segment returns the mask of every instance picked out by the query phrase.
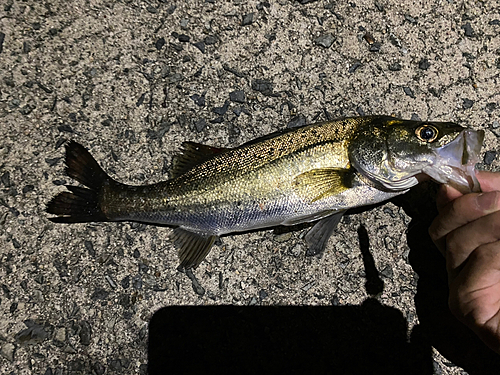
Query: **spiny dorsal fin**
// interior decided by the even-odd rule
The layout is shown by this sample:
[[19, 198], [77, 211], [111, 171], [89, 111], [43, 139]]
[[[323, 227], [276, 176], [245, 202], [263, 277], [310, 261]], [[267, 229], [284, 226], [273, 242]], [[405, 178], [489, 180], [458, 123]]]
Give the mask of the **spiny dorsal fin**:
[[217, 236], [194, 233], [181, 228], [176, 228], [173, 233], [174, 244], [178, 247], [178, 255], [181, 262], [179, 267], [185, 269], [196, 268], [205, 258], [208, 254], [213, 244], [217, 238]]
[[172, 163], [171, 178], [175, 178], [185, 173], [193, 167], [198, 164], [217, 154], [230, 150], [227, 148], [218, 148], [193, 142], [183, 142], [181, 152], [174, 157]]
[[347, 178], [351, 173], [351, 171], [347, 169], [327, 168], [321, 169], [314, 169], [303, 173], [295, 177], [294, 182], [299, 194], [310, 201], [310, 203], [341, 193], [349, 188]]

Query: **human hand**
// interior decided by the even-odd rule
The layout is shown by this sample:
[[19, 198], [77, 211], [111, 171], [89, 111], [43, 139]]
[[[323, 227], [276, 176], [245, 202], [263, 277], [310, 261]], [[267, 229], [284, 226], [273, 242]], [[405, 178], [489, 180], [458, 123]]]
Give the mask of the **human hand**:
[[477, 177], [481, 185], [482, 193], [473, 193], [464, 195], [446, 184], [441, 187], [436, 200], [439, 214], [433, 222], [429, 229], [430, 236], [446, 259], [450, 293], [449, 298], [449, 308], [457, 318], [468, 326], [491, 348], [500, 354], [500, 173], [478, 172]]

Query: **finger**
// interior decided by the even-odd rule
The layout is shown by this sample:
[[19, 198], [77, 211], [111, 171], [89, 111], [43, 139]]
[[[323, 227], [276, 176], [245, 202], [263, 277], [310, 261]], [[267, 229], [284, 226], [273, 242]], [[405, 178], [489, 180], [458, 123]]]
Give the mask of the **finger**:
[[500, 189], [500, 173], [489, 172], [485, 171], [481, 171], [476, 173], [477, 178], [481, 186], [481, 190], [484, 192], [499, 191]]
[[[454, 278], [462, 265], [476, 249], [483, 245], [495, 242], [500, 240], [500, 210], [493, 213], [479, 218], [450, 232], [446, 237], [446, 258], [448, 271], [451, 278]], [[500, 249], [498, 256], [500, 260]]]
[[443, 207], [440, 214], [436, 218], [430, 226], [429, 231], [431, 238], [443, 254], [445, 253], [445, 239], [446, 235], [457, 228], [500, 209], [500, 191], [477, 194], [473, 193], [467, 194], [452, 201]]
[[450, 294], [449, 303], [450, 309], [458, 319], [462, 321], [475, 331], [482, 340], [500, 355], [500, 300], [497, 296], [500, 296], [500, 241], [478, 247], [471, 255], [465, 266], [458, 276], [450, 284]]
[[463, 194], [454, 188], [448, 185], [442, 184], [439, 189], [436, 198], [436, 204], [439, 212], [441, 212], [444, 207], [445, 206], [450, 202], [458, 198], [463, 195]]

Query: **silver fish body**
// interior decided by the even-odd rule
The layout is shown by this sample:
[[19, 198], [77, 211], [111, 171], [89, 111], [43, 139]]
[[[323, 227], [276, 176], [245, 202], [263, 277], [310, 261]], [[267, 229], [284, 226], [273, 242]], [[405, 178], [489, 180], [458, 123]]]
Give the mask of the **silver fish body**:
[[185, 143], [183, 151], [173, 162], [172, 179], [152, 185], [132, 186], [119, 183], [108, 177], [83, 147], [73, 142], [67, 146], [67, 173], [91, 189], [71, 187], [71, 193], [61, 193], [48, 204], [48, 212], [63, 215], [52, 219], [58, 222], [94, 221], [98, 220], [117, 221], [128, 220], [176, 226], [174, 234], [183, 268], [196, 267], [205, 257], [218, 235], [281, 225], [289, 225], [320, 220], [306, 238], [315, 252], [320, 251], [344, 212], [350, 208], [377, 203], [403, 193], [418, 183], [418, 177], [424, 173], [442, 183], [451, 183], [465, 191], [479, 188], [472, 169], [482, 144], [482, 133], [467, 130], [453, 123], [442, 123], [407, 121], [385, 116], [373, 116], [346, 119], [311, 125], [274, 134], [232, 149], [220, 149], [193, 143]]

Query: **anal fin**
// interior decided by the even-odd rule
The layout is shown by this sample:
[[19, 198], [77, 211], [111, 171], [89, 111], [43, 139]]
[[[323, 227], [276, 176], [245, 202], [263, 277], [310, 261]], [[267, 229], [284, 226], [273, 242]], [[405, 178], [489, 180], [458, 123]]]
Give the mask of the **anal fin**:
[[179, 267], [185, 269], [195, 268], [203, 261], [210, 251], [213, 244], [218, 237], [214, 235], [209, 235], [192, 232], [181, 228], [176, 228], [173, 233], [174, 244], [178, 247], [178, 255], [181, 263], [180, 263]]

